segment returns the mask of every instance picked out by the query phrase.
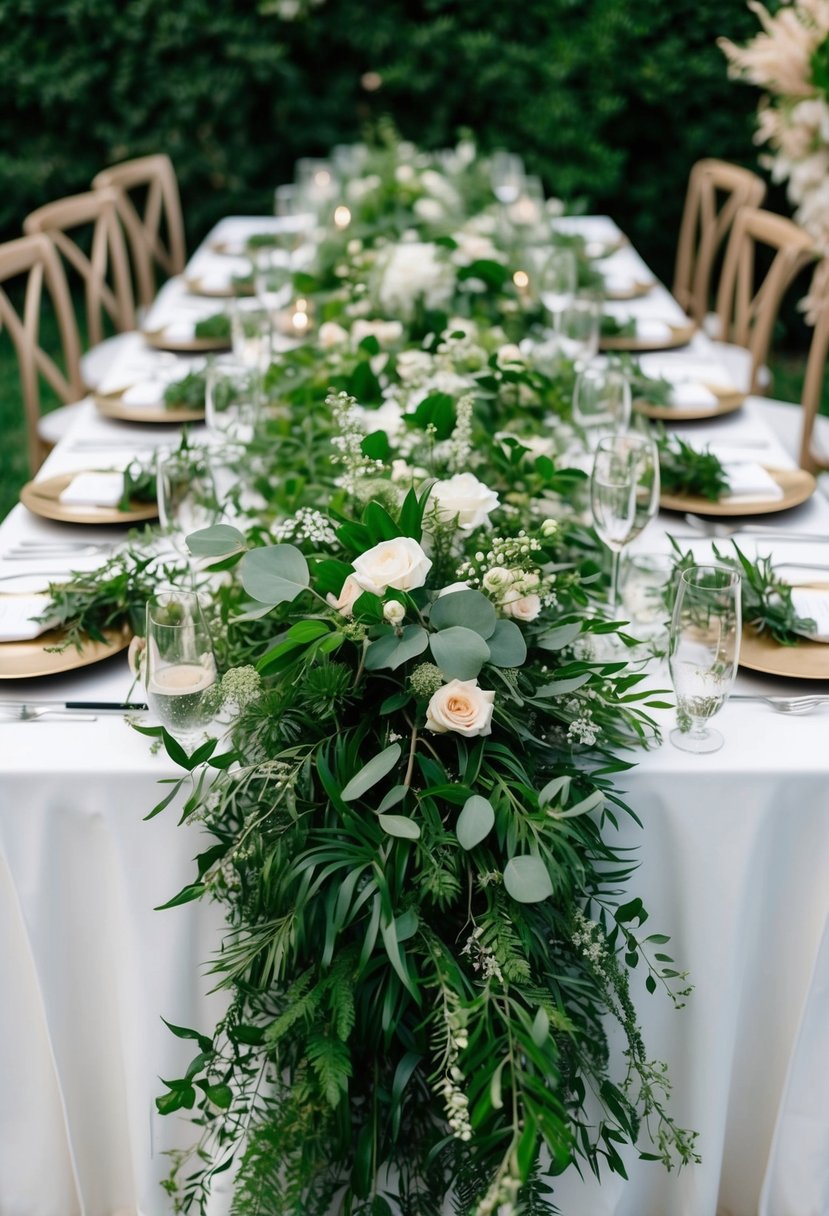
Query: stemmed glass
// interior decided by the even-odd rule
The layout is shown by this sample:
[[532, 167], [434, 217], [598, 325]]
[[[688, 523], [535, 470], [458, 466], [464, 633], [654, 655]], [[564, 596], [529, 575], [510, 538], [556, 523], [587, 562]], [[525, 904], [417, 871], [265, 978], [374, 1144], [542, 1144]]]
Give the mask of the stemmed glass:
[[175, 590], [159, 591], [146, 605], [146, 648], [143, 671], [149, 707], [158, 719], [183, 746], [192, 748], [215, 715], [215, 698], [212, 692], [217, 681], [216, 665], [211, 640], [198, 595], [194, 592]]
[[262, 379], [257, 368], [231, 359], [218, 359], [209, 364], [206, 376], [206, 423], [211, 434], [224, 440], [239, 443], [248, 443], [253, 438], [262, 392]]
[[609, 605], [612, 610], [617, 609], [619, 598], [619, 560], [622, 549], [639, 535], [656, 513], [659, 497], [659, 465], [656, 444], [648, 437], [635, 434], [620, 434], [600, 438], [596, 449], [590, 483], [591, 511], [596, 532], [611, 552], [611, 581]]
[[629, 424], [632, 406], [630, 385], [628, 379], [622, 371], [616, 368], [591, 365], [578, 372], [574, 388], [572, 414], [573, 422], [584, 430], [590, 447], [595, 448], [597, 440], [604, 435], [623, 432]]
[[189, 533], [216, 523], [221, 515], [211, 466], [204, 452], [192, 450], [172, 453], [159, 452], [157, 462], [157, 491], [160, 523], [174, 549], [183, 556], [190, 557], [184, 540]]
[[677, 701], [679, 726], [670, 733], [671, 743], [681, 750], [698, 753], [714, 752], [722, 747], [724, 740], [720, 732], [707, 726], [708, 720], [716, 714], [728, 698], [736, 676], [741, 636], [741, 576], [735, 571], [717, 565], [700, 565], [682, 571], [678, 583], [672, 616], [669, 645], [669, 666]]
[[581, 294], [573, 297], [552, 317], [557, 343], [563, 355], [573, 361], [577, 368], [586, 366], [598, 354], [602, 308], [602, 299], [596, 294]]
[[542, 303], [549, 313], [554, 326], [558, 315], [575, 297], [577, 285], [577, 262], [574, 250], [567, 246], [554, 247], [544, 254], [538, 273], [538, 290]]
[[492, 156], [490, 166], [490, 178], [493, 192], [497, 200], [505, 207], [515, 203], [520, 196], [524, 183], [525, 174], [522, 160], [520, 156], [503, 150], [496, 150]]

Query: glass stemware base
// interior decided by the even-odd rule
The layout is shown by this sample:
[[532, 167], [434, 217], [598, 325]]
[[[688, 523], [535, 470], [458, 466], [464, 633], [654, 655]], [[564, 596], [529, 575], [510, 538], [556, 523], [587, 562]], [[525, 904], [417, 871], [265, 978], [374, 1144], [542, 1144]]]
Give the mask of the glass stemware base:
[[721, 749], [724, 743], [724, 736], [716, 729], [700, 725], [694, 727], [690, 730], [682, 730], [677, 727], [671, 731], [669, 737], [672, 744], [680, 750], [699, 754], [712, 753]]

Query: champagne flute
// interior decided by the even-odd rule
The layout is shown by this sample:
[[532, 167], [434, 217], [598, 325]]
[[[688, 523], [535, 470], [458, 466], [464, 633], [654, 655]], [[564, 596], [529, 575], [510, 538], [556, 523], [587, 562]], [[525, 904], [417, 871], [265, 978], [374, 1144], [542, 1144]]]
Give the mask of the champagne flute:
[[611, 552], [611, 581], [609, 605], [613, 611], [618, 607], [619, 560], [622, 549], [641, 533], [656, 513], [659, 496], [659, 466], [656, 446], [649, 437], [635, 434], [622, 434], [600, 438], [596, 449], [590, 483], [591, 511], [596, 532]]
[[146, 650], [143, 666], [147, 698], [150, 709], [160, 721], [183, 746], [191, 750], [214, 716], [215, 702], [213, 691], [217, 681], [216, 665], [209, 632], [198, 596], [195, 592], [172, 589], [158, 592], [146, 605]]
[[574, 387], [572, 413], [573, 422], [584, 431], [590, 448], [594, 450], [598, 439], [604, 435], [623, 432], [629, 424], [632, 404], [630, 384], [624, 373], [617, 368], [590, 365], [578, 372]]
[[728, 698], [736, 676], [741, 636], [741, 577], [736, 571], [716, 565], [700, 565], [682, 571], [679, 578], [672, 616], [669, 645], [669, 666], [678, 706], [678, 726], [669, 734], [672, 744], [682, 750], [697, 753], [713, 752], [722, 747], [724, 740], [720, 732], [707, 726], [708, 720], [716, 714]]

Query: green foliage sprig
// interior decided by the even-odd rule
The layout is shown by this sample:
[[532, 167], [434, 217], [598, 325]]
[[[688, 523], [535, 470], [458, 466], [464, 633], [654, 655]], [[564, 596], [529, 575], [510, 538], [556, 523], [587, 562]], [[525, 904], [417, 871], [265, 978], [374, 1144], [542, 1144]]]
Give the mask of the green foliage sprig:
[[713, 502], [719, 501], [729, 491], [729, 483], [720, 459], [708, 450], [698, 450], [677, 435], [668, 435], [663, 431], [656, 437], [659, 452], [661, 483], [663, 490], [669, 493], [701, 497]]

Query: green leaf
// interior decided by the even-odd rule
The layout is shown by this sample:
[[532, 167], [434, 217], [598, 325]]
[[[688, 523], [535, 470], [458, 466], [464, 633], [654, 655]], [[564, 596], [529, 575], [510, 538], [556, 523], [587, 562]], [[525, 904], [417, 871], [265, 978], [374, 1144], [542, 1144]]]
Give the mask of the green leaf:
[[410, 1079], [421, 1060], [422, 1056], [414, 1052], [407, 1052], [398, 1063], [393, 1080], [391, 1094], [392, 1122], [392, 1139], [396, 1138], [399, 1130], [402, 1107], [401, 1100]]
[[419, 825], [409, 818], [398, 815], [389, 815], [381, 813], [378, 818], [381, 826], [390, 836], [414, 840], [419, 839], [421, 834]]
[[175, 763], [189, 771], [191, 767], [190, 758], [184, 749], [170, 733], [166, 727], [162, 727], [162, 738], [166, 752]]
[[562, 804], [566, 803], [569, 796], [569, 789], [572, 778], [567, 775], [562, 775], [551, 779], [542, 789], [539, 793], [539, 804], [542, 806], [551, 802], [560, 795]]
[[167, 910], [185, 904], [201, 897], [207, 888], [201, 883], [195, 883], [184, 887], [179, 893], [166, 903], [156, 906], [153, 910]]
[[540, 902], [552, 895], [553, 891], [552, 883], [546, 865], [535, 855], [524, 855], [511, 858], [504, 870], [503, 877], [506, 890], [512, 898], [521, 903], [533, 903]]
[[363, 454], [374, 460], [379, 460], [385, 463], [389, 461], [392, 453], [387, 433], [381, 429], [367, 434], [361, 442], [361, 450]]
[[235, 552], [245, 548], [246, 542], [244, 535], [237, 528], [224, 524], [218, 524], [206, 528], [200, 529], [186, 536], [186, 543], [191, 554], [196, 556], [221, 557]]
[[397, 539], [400, 535], [400, 530], [398, 526], [381, 504], [371, 500], [366, 506], [363, 513], [362, 521], [369, 531], [372, 544], [376, 544], [386, 540]]
[[203, 1085], [202, 1087], [205, 1094], [212, 1104], [220, 1109], [225, 1110], [231, 1106], [232, 1100], [232, 1090], [227, 1084], [217, 1084], [215, 1085]]
[[171, 1023], [162, 1017], [161, 1019], [170, 1032], [178, 1038], [185, 1040], [193, 1040], [197, 1042], [202, 1053], [208, 1053], [212, 1051], [212, 1040], [208, 1037], [192, 1029], [178, 1026]]
[[397, 785], [388, 792], [383, 799], [378, 809], [378, 813], [383, 813], [404, 799], [410, 788], [405, 785]]
[[367, 670], [372, 671], [388, 668], [395, 670], [404, 663], [422, 653], [429, 643], [429, 635], [420, 625], [411, 624], [403, 627], [401, 633], [392, 632], [381, 637], [370, 643], [366, 651], [365, 664]]
[[430, 636], [429, 640], [434, 660], [448, 679], [470, 680], [476, 678], [484, 663], [488, 660], [490, 652], [487, 643], [476, 631], [459, 626], [452, 626]]
[[555, 680], [537, 689], [536, 697], [540, 699], [564, 695], [578, 689], [588, 682], [591, 677], [589, 672], [574, 677]]
[[571, 622], [556, 627], [546, 632], [536, 643], [539, 648], [552, 651], [561, 649], [568, 645], [578, 637], [582, 630], [582, 622]]
[[588, 813], [604, 805], [605, 794], [600, 790], [594, 790], [585, 798], [573, 806], [565, 810], [558, 810], [550, 811], [550, 815], [556, 819], [564, 819], [575, 818]]
[[430, 622], [437, 631], [453, 626], [462, 626], [476, 632], [486, 640], [495, 632], [497, 621], [495, 607], [489, 599], [479, 591], [470, 589], [456, 591], [441, 596], [433, 603], [430, 616]]
[[435, 392], [425, 397], [419, 404], [413, 415], [406, 415], [406, 421], [424, 431], [430, 425], [435, 428], [435, 438], [439, 441], [443, 441], [449, 438], [456, 425], [455, 399], [448, 393]]
[[288, 544], [279, 544], [253, 550], [246, 553], [240, 565], [240, 574], [245, 591], [256, 601], [272, 605], [294, 600], [309, 584], [309, 572], [307, 562], [298, 548]]
[[545, 1043], [549, 1036], [550, 1026], [549, 1017], [546, 1011], [543, 1007], [539, 1007], [532, 1025], [531, 1032], [531, 1036], [533, 1041], [537, 1047], [541, 1047]]
[[486, 837], [493, 827], [495, 820], [494, 810], [488, 799], [478, 795], [472, 795], [465, 803], [458, 818], [456, 826], [456, 833], [460, 846], [467, 851], [472, 849]]
[[341, 797], [346, 801], [352, 801], [360, 797], [377, 783], [393, 769], [400, 759], [401, 753], [400, 743], [394, 742], [375, 756], [356, 773], [341, 792]]
[[414, 908], [410, 908], [399, 917], [395, 919], [395, 929], [397, 941], [401, 943], [411, 939], [417, 931], [419, 923], [418, 915]]
[[521, 629], [514, 621], [502, 619], [497, 622], [493, 635], [487, 639], [490, 652], [490, 662], [499, 667], [506, 668], [513, 668], [522, 666], [527, 656], [527, 647]]

